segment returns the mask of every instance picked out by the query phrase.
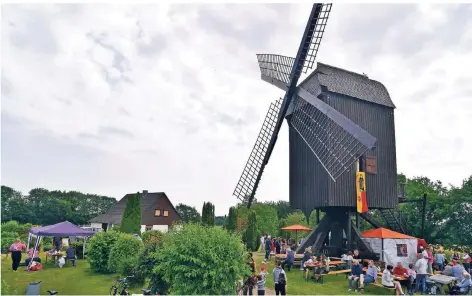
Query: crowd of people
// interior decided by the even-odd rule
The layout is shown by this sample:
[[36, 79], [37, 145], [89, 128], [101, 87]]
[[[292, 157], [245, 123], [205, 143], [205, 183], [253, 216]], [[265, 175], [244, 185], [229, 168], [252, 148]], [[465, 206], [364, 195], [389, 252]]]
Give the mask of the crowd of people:
[[[380, 278], [380, 284], [387, 288], [395, 289], [396, 295], [406, 295], [402, 287], [406, 286], [406, 292], [411, 295], [419, 292], [423, 294], [428, 293], [429, 276], [438, 273], [456, 278], [455, 283], [449, 289], [449, 294], [462, 294], [467, 293], [472, 285], [471, 274], [471, 255], [469, 251], [455, 252], [448, 258], [440, 249], [436, 252], [431, 248], [418, 247], [418, 260], [405, 265], [400, 261], [394, 266], [387, 263], [382, 270], [373, 260], [363, 260], [358, 250], [349, 251], [341, 257], [344, 264], [344, 269], [349, 269], [348, 284], [348, 291], [363, 291], [365, 285], [376, 283]], [[249, 263], [253, 272], [252, 280], [248, 279], [251, 283], [245, 294], [252, 295], [252, 289], [257, 287], [258, 295], [264, 295], [266, 279], [268, 274], [266, 265], [272, 255], [286, 254], [285, 258], [277, 262], [272, 274], [276, 295], [286, 295], [287, 289], [287, 272], [291, 271], [295, 261], [295, 250], [297, 246], [296, 241], [279, 238], [272, 238], [265, 233], [260, 243], [265, 254], [259, 274], [256, 273], [255, 260], [251, 258]], [[306, 278], [310, 277], [315, 282], [319, 281], [322, 275], [328, 273], [330, 269], [329, 258], [322, 254], [313, 256], [311, 248], [306, 248], [299, 268], [306, 273]], [[363, 262], [367, 262], [365, 269]], [[312, 269], [312, 276], [308, 276]]]
[[[21, 264], [23, 251], [25, 251], [26, 257], [24, 264], [29, 271], [34, 271], [42, 269], [41, 260], [40, 255], [39, 257], [40, 251], [37, 249], [31, 248], [27, 250], [26, 244], [19, 239], [21, 238], [17, 238], [14, 243], [10, 246], [9, 251], [11, 252], [12, 264], [12, 269], [15, 273]], [[72, 266], [76, 267], [76, 260], [75, 249], [69, 246], [66, 250], [65, 256], [61, 256], [58, 259], [58, 265], [62, 268], [68, 259], [72, 262]], [[61, 254], [60, 251], [62, 247], [58, 240], [56, 240], [52, 249], [46, 252], [46, 256], [50, 257], [53, 255]]]

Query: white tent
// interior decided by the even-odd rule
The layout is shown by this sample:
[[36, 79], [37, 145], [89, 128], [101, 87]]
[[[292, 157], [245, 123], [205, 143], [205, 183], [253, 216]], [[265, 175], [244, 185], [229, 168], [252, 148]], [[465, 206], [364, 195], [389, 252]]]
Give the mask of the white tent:
[[407, 235], [383, 228], [379, 228], [363, 232], [362, 235], [365, 241], [370, 244], [375, 253], [380, 254], [380, 260], [386, 263], [394, 266], [400, 261], [406, 269], [410, 263], [415, 263], [417, 260], [417, 251], [418, 239]]

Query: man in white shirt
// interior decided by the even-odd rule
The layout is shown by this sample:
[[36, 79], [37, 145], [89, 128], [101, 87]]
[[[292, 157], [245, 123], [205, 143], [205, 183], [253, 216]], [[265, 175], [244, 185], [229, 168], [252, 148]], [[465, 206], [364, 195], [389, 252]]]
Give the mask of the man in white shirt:
[[418, 258], [419, 258], [415, 265], [416, 275], [416, 280], [415, 293], [418, 293], [420, 282], [422, 286], [421, 294], [425, 293], [426, 287], [426, 280], [427, 274], [428, 262], [424, 257], [423, 259], [423, 254], [418, 254]]

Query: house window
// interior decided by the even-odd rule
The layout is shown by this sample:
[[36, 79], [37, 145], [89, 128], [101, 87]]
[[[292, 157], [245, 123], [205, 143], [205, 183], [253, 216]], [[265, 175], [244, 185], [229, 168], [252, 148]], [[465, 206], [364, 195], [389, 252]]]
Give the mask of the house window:
[[169, 213], [169, 211], [165, 210], [164, 209], [163, 214], [165, 217], [168, 217]]
[[376, 157], [374, 156], [367, 156], [366, 159], [366, 167], [365, 169], [366, 173], [372, 174], [376, 174], [377, 173], [376, 164]]
[[161, 216], [161, 210], [157, 209], [155, 211], [155, 216]]
[[152, 229], [152, 225], [146, 225], [145, 227], [145, 231], [153, 230]]

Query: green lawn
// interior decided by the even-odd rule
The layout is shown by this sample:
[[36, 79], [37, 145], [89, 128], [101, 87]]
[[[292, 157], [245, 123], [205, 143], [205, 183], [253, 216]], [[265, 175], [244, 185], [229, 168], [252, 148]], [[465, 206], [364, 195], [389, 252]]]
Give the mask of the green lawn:
[[[90, 271], [88, 262], [85, 260], [77, 260], [77, 267], [72, 267], [70, 263], [62, 269], [49, 263], [45, 263], [44, 258], [42, 256], [43, 266], [43, 270], [35, 272], [26, 272], [24, 267], [20, 267], [16, 273], [11, 270], [11, 256], [5, 259], [5, 255], [2, 255], [1, 286], [1, 295], [15, 294], [20, 295], [25, 293], [26, 288], [30, 282], [43, 281], [41, 285], [41, 294], [48, 294], [46, 290], [54, 290], [58, 291], [60, 295], [82, 295], [86, 294], [103, 295], [108, 295], [110, 287], [118, 276], [116, 275], [107, 275], [97, 274]], [[139, 288], [132, 288], [131, 291], [137, 293], [141, 293]]]
[[[5, 258], [2, 254], [1, 289], [2, 295], [15, 294], [24, 294], [27, 285], [31, 282], [42, 280], [41, 290], [41, 294], [47, 294], [47, 290], [58, 290], [59, 294], [76, 295], [90, 294], [99, 295], [108, 295], [110, 287], [118, 275], [107, 275], [97, 274], [90, 271], [88, 262], [85, 260], [78, 260], [75, 268], [70, 265], [62, 268], [49, 264], [43, 264], [44, 270], [37, 272], [28, 272], [24, 271], [24, 267], [20, 267], [16, 273], [11, 270], [11, 257]], [[291, 272], [287, 272], [288, 280], [287, 290], [289, 294], [305, 295], [322, 294], [350, 294], [347, 290], [347, 281], [344, 275], [334, 275], [326, 276], [324, 284], [313, 283], [312, 281], [305, 282], [302, 271], [295, 267]], [[376, 295], [393, 294], [385, 289], [366, 285], [365, 294]], [[266, 287], [273, 291], [274, 285], [271, 275], [274, 265], [273, 259], [266, 265], [269, 273]], [[258, 271], [260, 269], [261, 263], [263, 256], [260, 252], [253, 255], [256, 259]], [[140, 293], [140, 288], [132, 288], [130, 292]], [[357, 295], [353, 291], [351, 295]]]
[[[304, 276], [304, 272], [299, 270], [300, 266], [295, 266], [290, 272], [286, 271], [287, 277], [287, 293], [293, 295], [315, 295], [319, 294], [330, 295], [350, 295], [348, 294], [356, 295], [356, 292], [348, 292], [348, 282], [345, 275], [331, 275], [325, 276], [323, 284], [315, 283], [311, 281], [305, 281]], [[373, 286], [366, 285], [364, 294], [369, 295], [392, 295], [392, 292], [382, 288]], [[272, 257], [270, 261], [266, 266], [269, 274], [266, 284], [266, 287], [274, 291], [274, 283], [271, 276], [274, 268], [274, 261]], [[260, 271], [261, 263], [263, 259], [263, 253], [255, 253], [254, 257], [256, 261], [258, 271]]]

